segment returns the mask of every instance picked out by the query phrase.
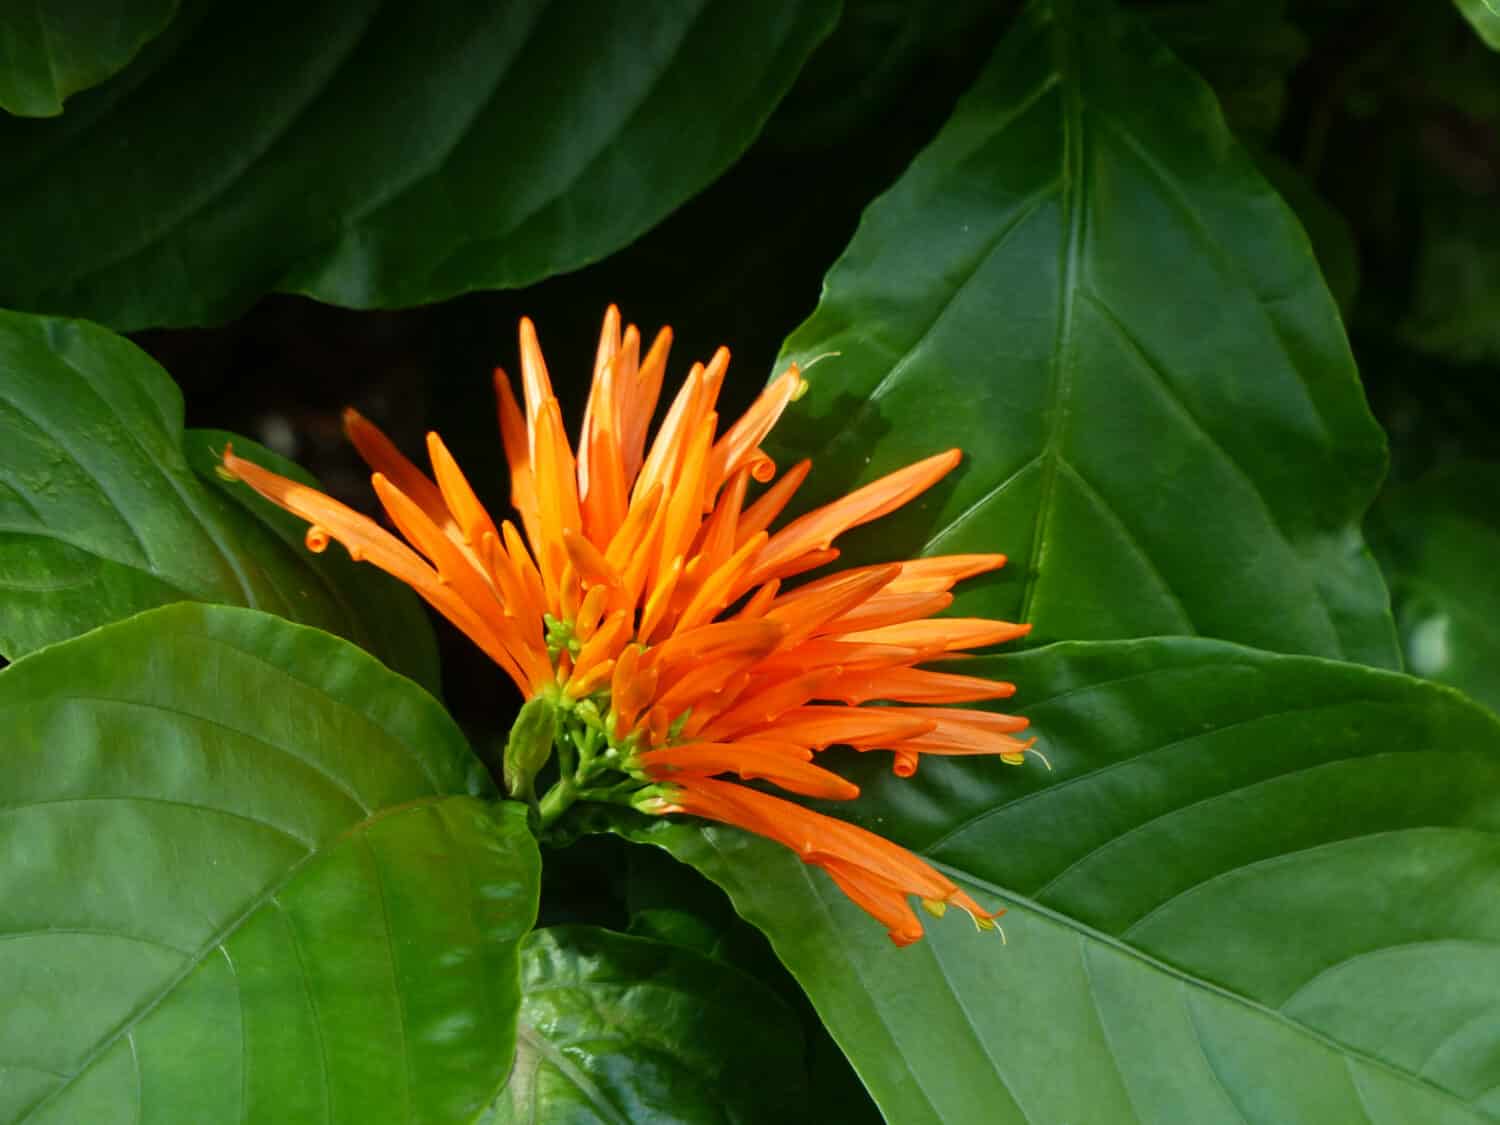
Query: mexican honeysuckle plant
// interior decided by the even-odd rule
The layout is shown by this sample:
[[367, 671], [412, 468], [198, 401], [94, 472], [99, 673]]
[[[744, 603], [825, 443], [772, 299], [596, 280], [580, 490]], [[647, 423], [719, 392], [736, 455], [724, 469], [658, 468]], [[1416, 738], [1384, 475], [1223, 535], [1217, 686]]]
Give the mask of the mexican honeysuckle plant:
[[1500, 464], [1496, 460], [1500, 295], [1500, 15], [1491, 5], [1032, 0], [1029, 4], [618, 3], [230, 6], [162, 2], [0, 14], [0, 1123], [344, 1122], [1445, 1123], [1500, 1121]]

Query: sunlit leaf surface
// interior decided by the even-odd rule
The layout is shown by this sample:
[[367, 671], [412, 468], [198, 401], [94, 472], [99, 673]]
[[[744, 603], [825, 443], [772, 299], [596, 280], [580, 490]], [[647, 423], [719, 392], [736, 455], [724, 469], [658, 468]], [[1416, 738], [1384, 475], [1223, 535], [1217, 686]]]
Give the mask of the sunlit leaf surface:
[[246, 610], [184, 605], [151, 612], [37, 653], [0, 672], [0, 996], [0, 1121], [28, 1123], [302, 1121], [354, 1123], [469, 1120], [492, 1098], [509, 1068], [519, 994], [517, 949], [535, 914], [539, 859], [520, 806], [501, 804], [457, 728], [433, 699], [342, 640]]

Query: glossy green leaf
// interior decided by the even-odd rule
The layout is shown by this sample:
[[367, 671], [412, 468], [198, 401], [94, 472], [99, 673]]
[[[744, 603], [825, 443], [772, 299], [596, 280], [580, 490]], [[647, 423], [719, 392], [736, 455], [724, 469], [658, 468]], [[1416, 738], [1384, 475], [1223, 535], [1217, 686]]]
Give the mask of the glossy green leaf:
[[477, 4], [448, 0], [419, 5], [277, 0], [265, 5], [196, 3], [120, 80], [89, 94], [60, 123], [0, 123], [0, 232], [7, 253], [0, 302], [34, 310], [86, 315], [121, 328], [207, 322], [232, 316], [269, 288], [282, 288], [355, 308], [420, 304], [478, 288], [519, 286], [586, 264], [630, 242], [710, 182], [745, 149], [836, 16], [836, 0], [779, 0], [750, 8], [730, 0]]
[[1500, 50], [1500, 5], [1493, 0], [1455, 0], [1458, 9], [1483, 41], [1492, 48]]
[[992, 1125], [1073, 1121], [1343, 1125], [1482, 1122], [1500, 1119], [1500, 720], [1450, 689], [1396, 673], [1185, 638], [1066, 644], [976, 663], [979, 672], [1013, 679], [1053, 767], [1008, 768], [991, 759], [926, 760], [911, 781], [895, 779], [873, 753], [844, 769], [865, 787], [853, 809], [868, 826], [927, 855], [985, 904], [1004, 905], [1007, 943], [976, 931], [957, 911], [928, 922], [925, 940], [900, 950], [822, 874], [785, 849], [734, 830], [657, 822], [641, 831], [720, 883], [800, 980], [891, 1122]]
[[735, 968], [677, 946], [586, 926], [541, 929], [528, 936], [522, 951], [522, 1001], [516, 1065], [505, 1090], [482, 1122], [551, 1125], [625, 1125], [637, 1122], [684, 1125], [801, 1121], [807, 1097], [802, 1038], [796, 1015], [773, 991]]
[[1455, 686], [1500, 713], [1500, 553], [1500, 464], [1462, 462], [1435, 472], [1414, 484], [1393, 489], [1384, 494], [1372, 513], [1370, 535], [1387, 574], [1409, 671]]
[[629, 851], [625, 885], [630, 934], [682, 946], [733, 966], [770, 986], [797, 1010], [807, 1045], [807, 1070], [813, 1077], [807, 1107], [801, 1118], [824, 1125], [879, 1125], [883, 1117], [795, 980], [777, 959], [765, 936], [738, 916], [723, 890], [656, 847], [632, 847]]
[[851, 556], [890, 558], [914, 552], [1005, 551], [1012, 564], [959, 601], [960, 608], [1034, 622], [1034, 640], [1198, 633], [1265, 647], [1395, 666], [1399, 660], [1384, 587], [1357, 529], [1385, 468], [1384, 438], [1367, 410], [1340, 321], [1301, 226], [1229, 134], [1210, 90], [1136, 23], [1101, 0], [1060, 0], [1031, 7], [937, 139], [866, 213], [850, 247], [828, 276], [819, 310], [787, 341], [781, 361], [813, 362], [810, 392], [778, 427], [783, 458], [814, 454], [813, 499], [953, 445], [965, 450], [966, 466], [931, 495], [848, 540]]
[[36, 653], [0, 673], [0, 996], [0, 1121], [31, 1123], [317, 1121], [370, 1123], [469, 1120], [493, 1097], [508, 1069], [518, 1007], [518, 945], [535, 918], [539, 860], [520, 805], [493, 803], [494, 789], [452, 721], [434, 699], [343, 640], [263, 614], [224, 607], [177, 605], [141, 615]]
[[[355, 565], [339, 547], [315, 556], [302, 544], [306, 525], [212, 473], [213, 461], [231, 435], [208, 431], [182, 433], [182, 397], [164, 371], [132, 344], [90, 323], [0, 312], [0, 654], [11, 658], [144, 609], [187, 598], [255, 607], [347, 636], [430, 688], [437, 684], [436, 650], [429, 625], [413, 594], [369, 566]], [[311, 482], [306, 474], [245, 439], [233, 439], [260, 462]]]
[[20, 0], [0, 6], [0, 109], [23, 116], [52, 116], [62, 112], [64, 98], [110, 77], [130, 63], [144, 44], [162, 32], [176, 14], [178, 0]]

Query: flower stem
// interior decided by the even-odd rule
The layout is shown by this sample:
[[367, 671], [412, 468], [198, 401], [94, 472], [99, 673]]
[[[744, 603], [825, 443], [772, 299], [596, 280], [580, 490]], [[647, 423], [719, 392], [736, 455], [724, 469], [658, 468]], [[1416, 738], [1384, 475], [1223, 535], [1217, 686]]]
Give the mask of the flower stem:
[[543, 795], [539, 803], [540, 827], [544, 829], [550, 826], [574, 803], [578, 796], [577, 786], [571, 778], [564, 776]]

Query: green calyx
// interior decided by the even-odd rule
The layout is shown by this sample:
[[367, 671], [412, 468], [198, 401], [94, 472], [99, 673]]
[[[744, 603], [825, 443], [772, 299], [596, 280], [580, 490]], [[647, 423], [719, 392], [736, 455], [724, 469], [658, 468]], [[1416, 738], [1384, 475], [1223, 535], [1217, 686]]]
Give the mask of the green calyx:
[[[636, 731], [616, 740], [613, 733], [615, 722], [607, 690], [576, 701], [555, 685], [525, 704], [511, 730], [505, 751], [504, 768], [506, 790], [512, 797], [532, 804], [538, 828], [545, 830], [578, 801], [594, 801], [630, 805], [655, 794], [656, 788], [634, 759], [642, 737]], [[558, 777], [538, 800], [534, 790], [536, 778], [556, 750]], [[549, 645], [555, 632], [565, 644], [564, 631], [571, 632], [565, 624], [548, 621]]]

